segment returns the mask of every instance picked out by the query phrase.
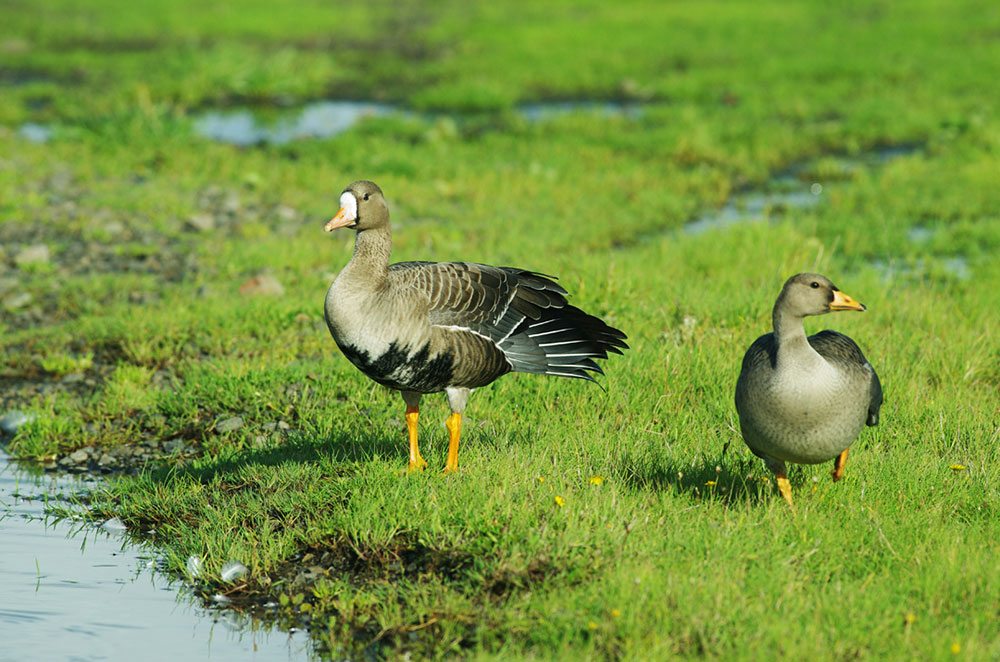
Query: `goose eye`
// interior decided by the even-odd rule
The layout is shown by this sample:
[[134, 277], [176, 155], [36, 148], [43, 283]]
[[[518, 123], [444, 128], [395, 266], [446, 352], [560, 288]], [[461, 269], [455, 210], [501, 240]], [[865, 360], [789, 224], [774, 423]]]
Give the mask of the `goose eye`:
[[368, 201], [369, 199], [369, 194], [365, 193], [363, 197], [363, 200]]
[[[815, 282], [812, 282], [810, 286], [814, 289], [819, 288], [819, 283], [814, 281]], [[367, 200], [367, 195], [366, 198]]]

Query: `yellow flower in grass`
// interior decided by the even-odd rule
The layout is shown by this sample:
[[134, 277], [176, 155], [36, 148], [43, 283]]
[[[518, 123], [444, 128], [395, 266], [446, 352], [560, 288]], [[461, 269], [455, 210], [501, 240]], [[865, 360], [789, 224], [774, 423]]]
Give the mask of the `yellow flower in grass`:
[[604, 483], [605, 478], [599, 475], [595, 475], [590, 477], [589, 482], [592, 485], [598, 486]]
[[610, 616], [615, 619], [620, 618], [621, 614], [620, 610], [616, 608], [617, 609], [612, 609], [610, 612]]
[[558, 495], [557, 494], [554, 498], [554, 500], [556, 505], [561, 508], [565, 506], [565, 500], [562, 496]]
[[967, 466], [962, 464], [951, 464], [949, 468], [956, 472], [960, 471], [964, 471], [967, 470]]
[[711, 480], [708, 481], [704, 484], [708, 487], [714, 487], [717, 485], [717, 481]]
[[956, 655], [960, 654], [961, 650], [961, 646], [959, 642], [953, 642], [951, 645], [950, 649], [952, 654]]
[[537, 479], [538, 483], [543, 483], [545, 482], [545, 478], [542, 476], [538, 476]]
[[596, 631], [598, 629], [598, 625], [597, 623], [593, 621], [589, 621], [587, 625], [588, 630], [592, 631]]

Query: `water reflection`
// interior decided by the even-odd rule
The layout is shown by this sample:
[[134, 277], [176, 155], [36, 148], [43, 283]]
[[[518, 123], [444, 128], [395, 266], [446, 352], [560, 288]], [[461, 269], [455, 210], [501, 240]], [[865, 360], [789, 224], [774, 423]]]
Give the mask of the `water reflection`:
[[284, 117], [270, 124], [264, 122], [249, 110], [223, 111], [211, 111], [196, 119], [194, 129], [199, 135], [217, 141], [240, 146], [248, 146], [260, 144], [282, 144], [298, 139], [331, 137], [347, 131], [365, 118], [387, 115], [395, 110], [392, 106], [374, 103], [347, 101], [324, 101], [307, 105], [293, 115]]
[[44, 125], [29, 122], [20, 126], [17, 133], [22, 137], [31, 142], [38, 143], [45, 143], [49, 141], [52, 135], [52, 128]]
[[905, 260], [895, 259], [872, 259], [869, 264], [881, 275], [883, 282], [889, 283], [896, 280], [922, 280], [935, 277], [946, 277], [964, 281], [972, 278], [972, 270], [965, 256], [951, 256], [938, 258], [921, 258]]
[[[819, 205], [825, 195], [823, 182], [817, 180], [824, 178], [810, 173], [811, 162], [791, 167], [768, 182], [766, 190], [753, 189], [736, 193], [720, 208], [707, 211], [683, 226], [682, 231], [687, 234], [698, 235], [714, 229], [725, 228], [739, 224], [766, 220], [773, 212], [788, 209], [806, 209]], [[839, 176], [846, 176], [862, 167], [881, 167], [893, 160], [917, 152], [921, 146], [913, 142], [899, 145], [885, 146], [852, 156], [838, 158]]]
[[[321, 101], [308, 104], [297, 110], [283, 114], [269, 123], [259, 114], [247, 109], [205, 112], [194, 120], [194, 130], [200, 136], [220, 142], [241, 146], [250, 146], [262, 144], [283, 144], [300, 139], [334, 137], [352, 128], [367, 118], [391, 115], [403, 117], [422, 117], [431, 121], [447, 118], [458, 121], [470, 116], [454, 113], [433, 112], [421, 113], [388, 104], [354, 101]], [[516, 113], [528, 122], [538, 122], [576, 113], [591, 114], [606, 118], [618, 116], [633, 119], [641, 116], [642, 108], [639, 104], [599, 101], [561, 101], [523, 104], [515, 109]]]
[[0, 632], [5, 632], [2, 659], [93, 660], [174, 659], [231, 660], [284, 660], [309, 658], [311, 647], [304, 633], [269, 632], [245, 619], [206, 610], [178, 592], [179, 586], [156, 571], [156, 559], [126, 543], [114, 526], [100, 529], [68, 520], [56, 521], [46, 515], [48, 505], [66, 504], [69, 497], [83, 495], [99, 486], [95, 480], [65, 477], [34, 476], [17, 469], [0, 450]]
[[765, 192], [749, 191], [732, 196], [721, 208], [706, 212], [681, 227], [684, 234], [699, 235], [711, 230], [725, 228], [742, 223], [763, 221], [774, 211], [782, 209], [801, 209], [815, 206], [820, 203], [823, 192], [823, 186], [816, 182], [808, 185], [790, 176], [781, 176], [774, 180], [773, 190]]

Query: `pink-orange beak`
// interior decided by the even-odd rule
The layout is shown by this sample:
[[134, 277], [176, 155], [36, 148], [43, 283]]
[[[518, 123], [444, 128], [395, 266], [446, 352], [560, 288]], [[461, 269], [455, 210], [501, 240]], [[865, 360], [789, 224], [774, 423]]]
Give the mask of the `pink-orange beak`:
[[350, 226], [356, 222], [356, 218], [351, 218], [347, 209], [342, 207], [334, 217], [325, 224], [324, 229], [327, 233], [337, 229]]

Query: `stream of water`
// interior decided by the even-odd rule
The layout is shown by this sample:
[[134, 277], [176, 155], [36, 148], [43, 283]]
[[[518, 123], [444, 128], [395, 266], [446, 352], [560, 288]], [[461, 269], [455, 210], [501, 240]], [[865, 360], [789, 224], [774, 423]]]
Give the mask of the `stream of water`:
[[46, 505], [99, 487], [98, 480], [31, 474], [19, 468], [0, 450], [0, 660], [79, 660], [308, 660], [311, 648], [304, 632], [287, 633], [251, 625], [230, 612], [205, 609], [181, 590], [181, 586], [156, 570], [157, 558], [141, 547], [128, 544], [114, 520], [99, 528], [69, 520], [55, 521], [46, 512]]

